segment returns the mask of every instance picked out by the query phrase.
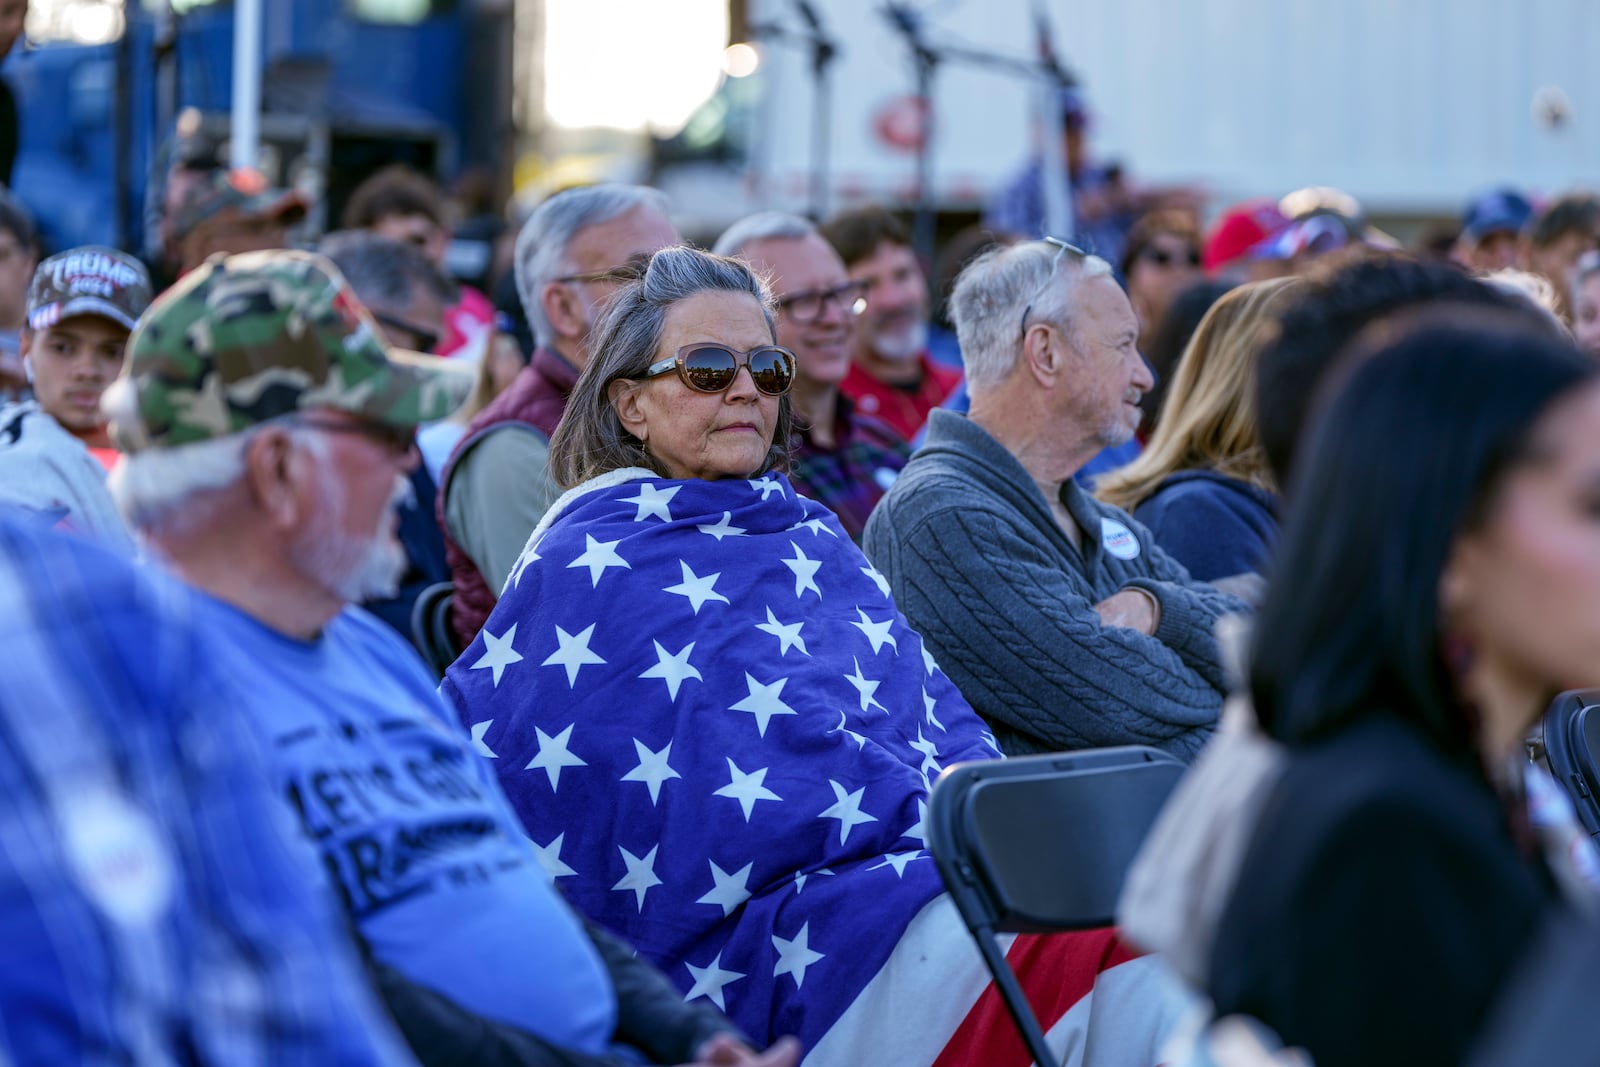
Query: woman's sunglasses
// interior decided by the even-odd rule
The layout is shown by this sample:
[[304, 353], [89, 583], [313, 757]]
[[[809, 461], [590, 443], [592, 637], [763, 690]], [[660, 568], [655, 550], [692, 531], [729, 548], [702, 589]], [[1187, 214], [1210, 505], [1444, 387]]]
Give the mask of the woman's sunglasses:
[[796, 357], [790, 350], [774, 345], [759, 346], [745, 353], [714, 342], [701, 342], [680, 347], [672, 357], [650, 365], [643, 376], [646, 380], [675, 372], [690, 389], [705, 393], [721, 393], [732, 385], [741, 366], [746, 367], [757, 390], [769, 396], [781, 396], [790, 390], [795, 377]]

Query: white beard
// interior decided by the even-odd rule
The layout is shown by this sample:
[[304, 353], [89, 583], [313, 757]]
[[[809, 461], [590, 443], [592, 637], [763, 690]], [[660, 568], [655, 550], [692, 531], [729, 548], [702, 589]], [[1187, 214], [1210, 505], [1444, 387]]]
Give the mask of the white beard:
[[927, 347], [928, 327], [926, 322], [919, 320], [906, 327], [893, 333], [879, 333], [874, 337], [872, 346], [875, 353], [886, 360], [907, 361], [915, 358]]
[[317, 512], [317, 520], [305, 538], [306, 546], [297, 561], [310, 577], [348, 604], [392, 597], [396, 594], [409, 562], [404, 550], [391, 531], [395, 510], [412, 496], [410, 483], [402, 476], [396, 476], [395, 490], [389, 505], [382, 513], [376, 530], [369, 537], [355, 537], [342, 532], [343, 501], [331, 477], [324, 475], [322, 505]]

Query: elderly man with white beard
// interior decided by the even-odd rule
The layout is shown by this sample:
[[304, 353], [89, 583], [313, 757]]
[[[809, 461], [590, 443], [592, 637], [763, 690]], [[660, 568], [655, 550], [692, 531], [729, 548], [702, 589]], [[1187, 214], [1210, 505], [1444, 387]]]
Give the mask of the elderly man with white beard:
[[415, 426], [450, 413], [471, 381], [436, 360], [386, 346], [374, 320], [331, 261], [309, 252], [274, 251], [213, 258], [155, 301], [130, 339], [122, 377], [106, 393], [105, 408], [124, 459], [111, 480], [112, 497], [154, 553], [195, 590], [196, 622], [219, 639], [216, 668], [235, 681], [269, 754], [269, 769], [343, 903], [401, 1031], [422, 1064], [546, 1065], [603, 1064], [686, 1060], [791, 1067], [792, 1049], [759, 1059], [715, 1010], [685, 1005], [666, 981], [615, 940], [582, 925], [555, 891], [475, 744], [439, 701], [432, 675], [396, 633], [353, 603], [393, 593], [406, 559], [395, 537], [396, 510], [417, 462]]

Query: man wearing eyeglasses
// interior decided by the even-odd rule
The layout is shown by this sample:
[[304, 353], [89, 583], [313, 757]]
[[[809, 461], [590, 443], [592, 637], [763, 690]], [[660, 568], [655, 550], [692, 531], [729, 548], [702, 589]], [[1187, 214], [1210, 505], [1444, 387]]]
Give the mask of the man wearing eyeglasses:
[[215, 640], [213, 667], [237, 686], [294, 818], [336, 888], [402, 1032], [423, 1063], [614, 1064], [613, 1043], [634, 1044], [654, 1060], [785, 1066], [785, 1059], [757, 1059], [718, 1012], [684, 1004], [665, 979], [604, 933], [584, 927], [560, 898], [473, 742], [439, 700], [433, 676], [392, 631], [350, 603], [392, 591], [403, 560], [392, 533], [397, 490], [416, 463], [415, 426], [450, 412], [461, 397], [447, 363], [386, 347], [369, 315], [331, 261], [310, 253], [282, 251], [214, 259], [156, 300], [130, 341], [126, 368], [106, 398], [114, 433], [127, 455], [111, 484], [120, 508], [177, 575], [193, 588], [196, 623]]
[[840, 213], [823, 225], [820, 231], [842, 258], [851, 279], [863, 286], [863, 299], [856, 325], [851, 368], [840, 387], [864, 412], [880, 419], [908, 441], [914, 439], [926, 423], [930, 411], [944, 402], [960, 386], [961, 373], [932, 361], [928, 351], [930, 300], [926, 279], [905, 226], [887, 209], [871, 206]]
[[1094, 500], [1077, 483], [1073, 474], [1103, 449], [1127, 442], [1140, 422], [1139, 400], [1154, 382], [1137, 348], [1137, 318], [1105, 261], [1057, 241], [1030, 242], [989, 252], [964, 269], [950, 298], [972, 397], [969, 415], [938, 409], [931, 417], [927, 439], [869, 521], [862, 548], [890, 582], [895, 601], [1009, 754], [1145, 743], [1191, 759], [1214, 730], [1227, 685], [1213, 628], [1220, 615], [1246, 610], [1243, 603], [1191, 578], [1127, 513]]
[[516, 243], [515, 270], [519, 294], [538, 344], [531, 361], [506, 390], [474, 418], [440, 475], [440, 511], [445, 528], [447, 555], [455, 588], [451, 620], [460, 648], [465, 648], [480, 630], [534, 527], [560, 492], [548, 470], [548, 444], [587, 358], [585, 343], [609, 296], [651, 252], [680, 242], [661, 192], [638, 185], [601, 185], [563, 191], [543, 202], [526, 221]]
[[[398, 348], [436, 355], [445, 322], [446, 309], [457, 300], [457, 289], [417, 245], [371, 232], [345, 230], [325, 236], [318, 247], [337, 266], [357, 296], [377, 320], [384, 341]], [[418, 464], [407, 476], [411, 489], [410, 498], [399, 507], [397, 533], [408, 563], [395, 595], [365, 601], [362, 605], [411, 640], [411, 616], [414, 603], [423, 590], [450, 577], [436, 506], [437, 486], [424, 464]]]
[[905, 464], [909, 451], [903, 439], [882, 421], [863, 414], [839, 389], [850, 367], [852, 328], [865, 287], [849, 278], [840, 257], [806, 218], [776, 212], [751, 215], [731, 225], [717, 241], [713, 251], [744, 259], [768, 279], [778, 296], [777, 343], [797, 354], [797, 373], [792, 395], [796, 429], [792, 439], [791, 483], [803, 494], [834, 510], [845, 530], [858, 542], [871, 512]]

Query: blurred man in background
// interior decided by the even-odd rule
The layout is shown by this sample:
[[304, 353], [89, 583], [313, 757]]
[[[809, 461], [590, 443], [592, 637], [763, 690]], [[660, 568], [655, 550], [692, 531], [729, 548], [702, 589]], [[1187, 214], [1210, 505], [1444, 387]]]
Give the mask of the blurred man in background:
[[193, 179], [178, 201], [167, 228], [175, 251], [178, 274], [186, 274], [217, 253], [230, 254], [287, 247], [290, 229], [304, 219], [309, 205], [298, 191], [270, 187], [259, 171], [241, 168], [215, 171]]
[[1528, 265], [1531, 270], [1547, 279], [1554, 288], [1558, 312], [1568, 325], [1573, 321], [1572, 295], [1577, 278], [1577, 263], [1583, 254], [1600, 248], [1600, 197], [1585, 193], [1565, 195], [1551, 203], [1532, 223], [1528, 230]]
[[7, 192], [0, 190], [0, 394], [25, 392], [27, 384], [20, 353], [21, 335], [26, 316], [26, 295], [37, 264], [37, 235], [32, 217], [23, 205]]
[[680, 241], [667, 215], [667, 200], [659, 191], [642, 186], [600, 185], [566, 190], [547, 199], [528, 219], [517, 239], [515, 266], [518, 290], [539, 345], [532, 360], [508, 388], [475, 418], [440, 476], [441, 510], [455, 594], [451, 622], [462, 649], [477, 635], [535, 525], [560, 493], [548, 471], [548, 443], [587, 357], [585, 343], [609, 295], [654, 251]]
[[864, 413], [881, 420], [908, 442], [915, 437], [929, 417], [928, 413], [947, 399], [961, 383], [960, 372], [932, 361], [928, 349], [930, 298], [926, 280], [905, 226], [889, 211], [880, 207], [867, 207], [837, 214], [819, 229], [843, 260], [851, 280], [863, 286], [863, 304], [856, 318], [850, 370], [839, 387]]
[[1532, 207], [1525, 196], [1513, 189], [1504, 188], [1489, 192], [1473, 200], [1462, 214], [1461, 228], [1456, 247], [1456, 260], [1472, 271], [1487, 272], [1520, 266], [1522, 262], [1522, 233], [1532, 216]]
[[771, 284], [778, 304], [777, 343], [797, 354], [797, 372], [792, 394], [795, 430], [790, 477], [797, 490], [833, 510], [845, 530], [858, 542], [872, 510], [904, 465], [909, 452], [903, 439], [880, 420], [863, 414], [839, 386], [851, 368], [852, 325], [865, 283], [849, 278], [840, 256], [807, 219], [779, 213], [760, 213], [735, 222], [715, 243], [714, 252], [747, 260]]

